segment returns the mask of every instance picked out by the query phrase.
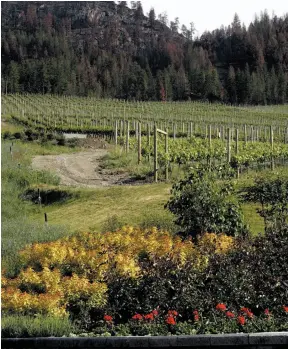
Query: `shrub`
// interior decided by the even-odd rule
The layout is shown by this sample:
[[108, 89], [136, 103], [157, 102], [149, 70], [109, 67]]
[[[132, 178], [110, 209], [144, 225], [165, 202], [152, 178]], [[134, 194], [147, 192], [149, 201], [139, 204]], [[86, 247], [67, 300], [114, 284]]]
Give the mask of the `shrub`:
[[247, 228], [244, 223], [242, 214], [239, 203], [233, 195], [234, 192], [232, 183], [228, 181], [220, 182], [217, 178], [214, 172], [204, 171], [200, 169], [192, 171], [188, 178], [173, 185], [172, 190], [172, 196], [166, 206], [177, 218], [175, 222], [182, 228], [185, 235], [190, 235], [194, 237], [198, 234], [206, 232], [213, 232], [218, 233], [223, 232], [229, 235], [235, 236], [247, 233]]
[[[225, 253], [212, 253], [205, 268], [197, 268], [188, 260], [181, 267], [170, 259], [151, 260], [147, 257], [142, 259], [142, 269], [146, 271], [140, 279], [136, 280], [129, 278], [118, 277], [108, 284], [108, 308], [123, 319], [127, 319], [136, 311], [142, 313], [159, 305], [165, 310], [172, 308], [178, 309], [182, 316], [182, 320], [187, 320], [195, 308], [206, 314], [218, 303], [223, 302], [230, 305], [233, 310], [237, 309], [241, 306], [246, 306], [252, 309], [253, 313], [259, 315], [268, 307], [278, 316], [282, 313], [281, 304], [286, 305], [288, 297], [286, 282], [288, 259], [288, 228], [282, 228], [282, 230], [269, 232], [266, 236], [260, 236], [255, 239], [235, 240], [233, 249]], [[202, 253], [202, 240], [196, 245]], [[208, 245], [203, 238], [203, 245]]]
[[65, 139], [66, 145], [69, 147], [74, 148], [79, 145], [79, 140], [76, 138], [73, 138], [69, 139]]
[[103, 233], [106, 232], [111, 231], [109, 232], [114, 232], [119, 229], [124, 225], [122, 221], [121, 221], [117, 215], [111, 215], [113, 216], [109, 216], [104, 222], [102, 227], [102, 231]]
[[265, 236], [259, 236], [252, 240], [247, 240], [240, 243], [238, 247], [232, 252], [226, 255], [215, 255], [211, 256], [206, 278], [204, 275], [204, 282], [211, 296], [216, 300], [221, 300], [234, 306], [246, 304], [256, 314], [263, 311], [266, 307], [277, 308], [279, 305], [287, 303], [288, 295], [287, 285], [286, 281], [287, 277], [288, 253], [288, 227], [282, 227], [281, 229], [268, 231]]
[[16, 132], [15, 131], [14, 136], [15, 139], [19, 139], [23, 140], [25, 137], [25, 136], [24, 132]]
[[27, 129], [24, 131], [26, 139], [29, 141], [33, 141], [38, 139], [39, 138], [39, 134], [38, 131], [31, 129]]
[[286, 176], [273, 175], [270, 177], [259, 177], [255, 179], [254, 185], [246, 189], [247, 191], [245, 198], [250, 201], [257, 202], [261, 203], [261, 209], [258, 209], [258, 212], [262, 218], [263, 217], [266, 231], [269, 227], [272, 228], [278, 228], [283, 226], [287, 222], [288, 216], [288, 177]]
[[6, 140], [8, 139], [8, 140], [12, 139], [12, 133], [11, 132], [7, 130], [8, 131], [4, 131], [2, 134], [2, 138]]
[[57, 136], [56, 134], [56, 139], [57, 145], [62, 146], [64, 146], [66, 143], [65, 136], [64, 138], [63, 134], [58, 134]]

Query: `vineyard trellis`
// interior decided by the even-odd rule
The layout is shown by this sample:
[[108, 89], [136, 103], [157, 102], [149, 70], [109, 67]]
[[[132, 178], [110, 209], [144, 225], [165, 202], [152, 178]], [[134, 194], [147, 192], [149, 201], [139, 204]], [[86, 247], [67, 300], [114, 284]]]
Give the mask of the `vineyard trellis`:
[[[287, 158], [288, 128], [288, 106], [260, 107], [237, 107], [224, 105], [195, 102], [131, 102], [116, 100], [103, 100], [90, 97], [73, 97], [49, 95], [32, 95], [10, 94], [2, 96], [2, 116], [9, 118], [28, 127], [50, 132], [71, 133], [84, 133], [90, 136], [101, 136], [114, 140], [116, 145], [123, 145], [127, 153], [131, 150], [138, 151], [138, 163], [142, 162], [142, 156], [154, 156], [153, 147], [150, 140], [151, 135], [155, 135], [155, 124], [159, 130], [167, 131], [167, 148], [169, 146], [169, 154], [165, 153], [165, 144], [160, 142], [158, 149], [158, 159], [163, 163], [176, 163], [181, 164], [193, 161], [206, 161], [211, 165], [212, 161], [227, 162], [237, 168], [238, 174], [241, 167], [254, 163], [264, 163], [269, 161], [273, 170], [277, 160], [286, 162]], [[146, 142], [141, 139], [146, 135]]]

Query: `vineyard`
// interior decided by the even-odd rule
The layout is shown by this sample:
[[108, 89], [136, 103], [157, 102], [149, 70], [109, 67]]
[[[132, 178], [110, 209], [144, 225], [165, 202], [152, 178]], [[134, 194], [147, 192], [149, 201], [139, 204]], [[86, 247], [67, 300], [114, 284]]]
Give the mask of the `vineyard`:
[[[102, 136], [113, 143], [123, 146], [126, 152], [133, 151], [138, 152], [138, 164], [144, 157], [149, 161], [154, 156], [154, 175], [159, 168], [166, 167], [166, 179], [173, 164], [188, 165], [194, 162], [203, 162], [211, 165], [228, 163], [239, 172], [243, 168], [268, 164], [273, 169], [276, 164], [284, 165], [288, 157], [288, 109], [284, 106], [262, 107], [238, 107], [216, 104], [193, 102], [182, 103], [178, 102], [130, 102], [115, 100], [101, 100], [90, 97], [67, 97], [51, 95], [20, 95], [15, 94], [2, 96], [2, 116], [11, 119], [27, 128], [34, 129], [40, 132], [75, 133], [82, 133], [91, 136]], [[157, 129], [167, 134], [167, 140], [161, 135], [156, 138]]]
[[161, 129], [168, 128], [170, 132], [179, 135], [183, 133], [207, 136], [210, 124], [216, 135], [216, 130], [221, 133], [223, 127], [238, 128], [243, 138], [246, 124], [246, 136], [257, 140], [262, 137], [267, 137], [268, 128], [272, 125], [277, 132], [277, 137], [287, 136], [288, 109], [284, 106], [262, 107], [239, 107], [216, 104], [193, 102], [130, 102], [118, 100], [100, 99], [89, 97], [70, 97], [50, 95], [27, 95], [13, 94], [2, 96], [2, 115], [11, 117], [30, 126], [43, 127], [54, 130], [72, 132], [81, 132], [92, 133], [100, 129], [115, 130], [115, 122], [118, 121], [119, 127], [127, 121], [131, 121], [130, 131], [136, 131], [136, 121], [140, 121], [144, 124], [155, 122]]

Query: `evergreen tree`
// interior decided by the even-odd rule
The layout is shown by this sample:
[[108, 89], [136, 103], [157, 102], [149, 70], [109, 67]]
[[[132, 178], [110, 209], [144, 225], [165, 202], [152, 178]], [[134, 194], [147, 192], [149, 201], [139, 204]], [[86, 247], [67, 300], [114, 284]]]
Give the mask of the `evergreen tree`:
[[232, 105], [233, 104], [237, 103], [237, 97], [236, 80], [235, 71], [233, 67], [233, 66], [230, 65], [228, 73], [227, 84], [227, 89], [229, 101]]

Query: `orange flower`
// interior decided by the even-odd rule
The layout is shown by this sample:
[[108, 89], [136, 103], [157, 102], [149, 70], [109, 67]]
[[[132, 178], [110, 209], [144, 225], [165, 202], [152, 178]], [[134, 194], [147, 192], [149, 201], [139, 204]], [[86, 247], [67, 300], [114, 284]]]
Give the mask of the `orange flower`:
[[136, 314], [131, 318], [134, 320], [142, 320], [143, 318], [141, 314]]
[[166, 323], [170, 325], [175, 325], [176, 323], [176, 322], [173, 316], [169, 315], [166, 320]]
[[226, 305], [222, 303], [218, 303], [220, 304], [217, 304], [216, 309], [220, 311], [225, 311], [226, 309]]
[[246, 314], [249, 318], [253, 318], [253, 314], [250, 309], [246, 308], [247, 307], [243, 307], [239, 310]]
[[284, 311], [287, 313], [288, 313], [288, 306], [283, 306]]
[[226, 314], [227, 317], [230, 318], [234, 318], [235, 316], [235, 314], [233, 312], [229, 311], [227, 311]]
[[113, 318], [109, 315], [105, 315], [104, 318], [105, 321], [108, 322], [112, 322], [113, 320]]
[[174, 310], [169, 310], [168, 313], [168, 315], [177, 316], [178, 316], [178, 312]]
[[146, 320], [150, 320], [153, 321], [154, 319], [153, 313], [148, 313], [150, 314], [144, 315], [144, 319]]
[[243, 316], [238, 316], [238, 324], [242, 325], [242, 327], [245, 323], [245, 317]]

